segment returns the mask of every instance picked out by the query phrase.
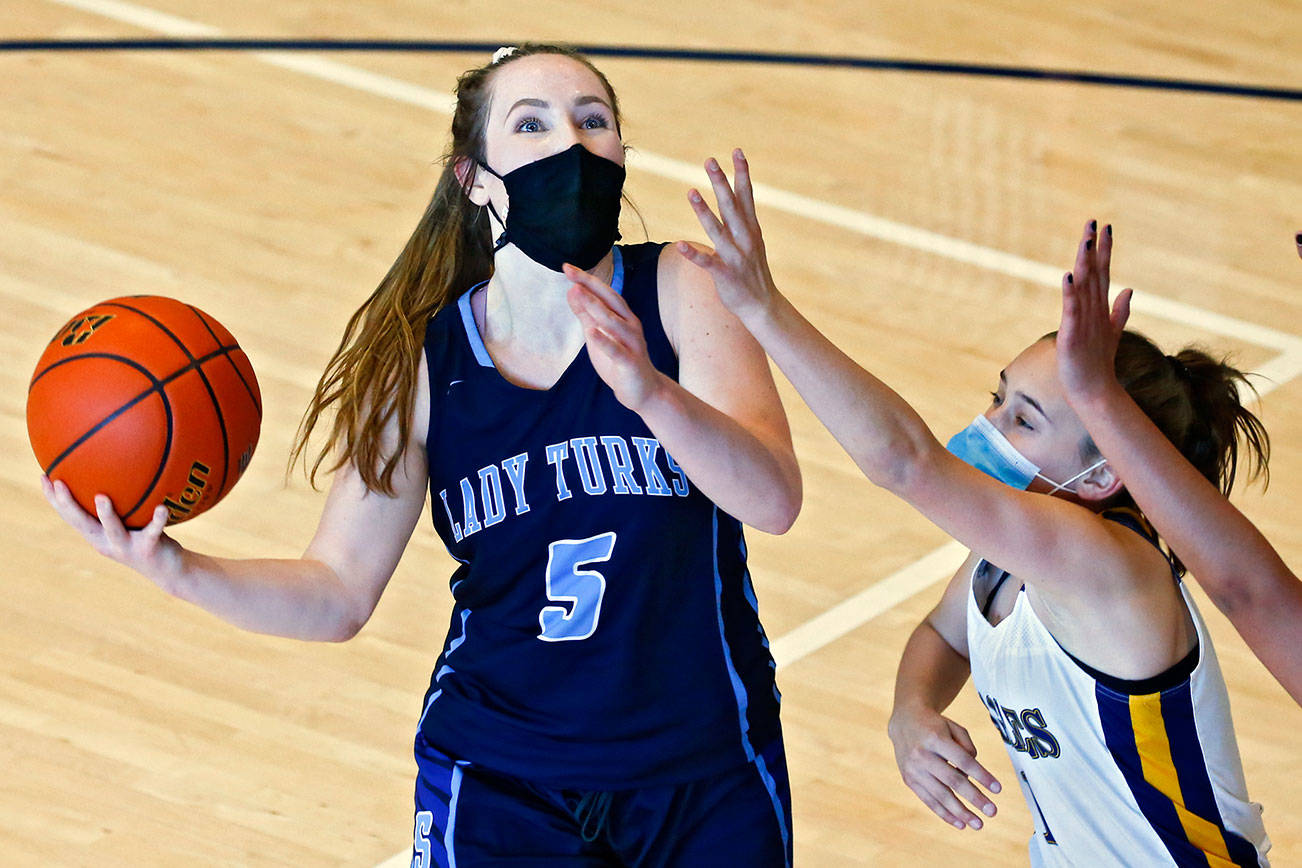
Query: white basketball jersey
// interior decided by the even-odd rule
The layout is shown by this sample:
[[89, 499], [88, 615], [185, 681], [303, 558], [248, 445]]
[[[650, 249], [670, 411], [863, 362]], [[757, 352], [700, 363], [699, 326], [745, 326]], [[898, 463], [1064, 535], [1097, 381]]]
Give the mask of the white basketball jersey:
[[1180, 586], [1198, 632], [1198, 659], [1187, 677], [1138, 694], [1098, 681], [1061, 647], [1037, 617], [1025, 593], [1019, 593], [1013, 611], [993, 627], [979, 608], [1001, 571], [981, 561], [971, 576], [967, 602], [967, 635], [973, 683], [1004, 740], [1036, 827], [1029, 846], [1032, 866], [1182, 866], [1213, 868], [1268, 865], [1265, 855], [1270, 846], [1261, 819], [1261, 805], [1249, 801], [1233, 730], [1226, 688], [1208, 633], [1184, 586]]

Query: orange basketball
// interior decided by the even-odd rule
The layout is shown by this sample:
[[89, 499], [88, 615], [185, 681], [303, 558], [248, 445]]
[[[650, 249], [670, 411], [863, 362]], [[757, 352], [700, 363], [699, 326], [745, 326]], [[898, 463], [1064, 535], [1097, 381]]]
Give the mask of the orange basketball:
[[64, 481], [79, 504], [93, 514], [95, 494], [107, 494], [127, 528], [145, 527], [158, 504], [167, 506], [170, 525], [193, 517], [215, 505], [234, 485], [250, 461], [258, 439], [261, 419], [260, 393], [252, 367], [232, 335], [214, 319], [191, 305], [159, 295], [109, 299], [78, 314], [61, 328], [43, 352], [30, 383], [26, 411], [29, 438], [39, 463], [50, 478]]

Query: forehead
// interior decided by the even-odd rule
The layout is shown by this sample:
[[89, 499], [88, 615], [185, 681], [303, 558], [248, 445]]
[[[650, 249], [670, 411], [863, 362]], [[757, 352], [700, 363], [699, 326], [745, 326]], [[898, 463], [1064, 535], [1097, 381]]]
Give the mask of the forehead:
[[1004, 369], [1011, 378], [1015, 373], [1024, 377], [1038, 377], [1047, 372], [1051, 372], [1056, 375], [1056, 351], [1055, 342], [1051, 339], [1044, 339], [1035, 342], [1018, 354]]
[[526, 98], [541, 99], [552, 103], [561, 102], [568, 104], [578, 97], [596, 95], [607, 101], [609, 97], [598, 76], [583, 63], [563, 55], [553, 54], [540, 54], [525, 57], [509, 62], [494, 72], [491, 81], [492, 109], [494, 113], [508, 110], [517, 100]]
[[1058, 378], [1055, 341], [1051, 339], [1039, 340], [1025, 349], [1006, 366], [1005, 371], [1008, 381], [1013, 388], [1031, 395], [1041, 401], [1058, 399], [1062, 394]]

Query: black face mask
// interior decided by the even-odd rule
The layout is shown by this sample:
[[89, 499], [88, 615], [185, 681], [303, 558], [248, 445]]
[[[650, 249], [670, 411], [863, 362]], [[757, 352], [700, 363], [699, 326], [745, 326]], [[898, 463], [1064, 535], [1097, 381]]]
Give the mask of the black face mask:
[[[620, 236], [618, 224], [625, 167], [594, 154], [578, 143], [566, 150], [524, 165], [502, 176], [483, 163], [485, 170], [504, 182], [510, 205], [504, 231], [497, 241], [494, 251], [511, 242], [531, 259], [558, 273], [566, 261], [586, 271], [599, 263]], [[489, 209], [500, 219], [490, 202]]]

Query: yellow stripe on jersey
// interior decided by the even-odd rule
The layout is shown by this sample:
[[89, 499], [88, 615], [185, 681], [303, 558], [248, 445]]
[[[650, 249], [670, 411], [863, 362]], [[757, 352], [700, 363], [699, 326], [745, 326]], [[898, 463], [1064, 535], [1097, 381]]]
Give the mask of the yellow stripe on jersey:
[[1175, 809], [1189, 842], [1205, 853], [1212, 868], [1235, 868], [1222, 832], [1218, 825], [1190, 811], [1186, 808], [1168, 738], [1166, 724], [1162, 714], [1160, 693], [1130, 697], [1129, 704], [1134, 737], [1145, 780], [1169, 799]]

